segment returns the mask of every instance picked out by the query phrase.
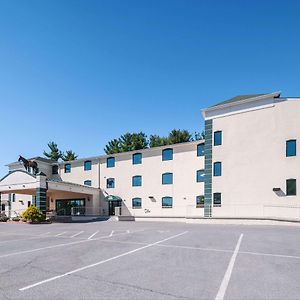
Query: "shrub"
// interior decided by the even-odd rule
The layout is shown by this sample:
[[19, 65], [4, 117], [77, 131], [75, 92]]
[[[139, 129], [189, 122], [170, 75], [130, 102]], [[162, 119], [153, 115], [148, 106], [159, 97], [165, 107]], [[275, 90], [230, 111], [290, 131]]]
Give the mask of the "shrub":
[[13, 216], [12, 221], [18, 221], [16, 222], [20, 221], [20, 217], [14, 217]]
[[1, 215], [0, 218], [0, 222], [7, 222], [9, 219], [7, 216], [3, 215]]
[[44, 221], [45, 217], [43, 213], [35, 206], [31, 205], [22, 213], [21, 217], [27, 221], [35, 222], [39, 222]]

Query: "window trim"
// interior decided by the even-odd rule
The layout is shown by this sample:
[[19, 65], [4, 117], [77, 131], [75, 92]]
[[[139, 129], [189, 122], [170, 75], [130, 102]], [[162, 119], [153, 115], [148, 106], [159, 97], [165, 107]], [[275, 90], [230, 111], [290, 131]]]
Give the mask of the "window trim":
[[[162, 161], [172, 161], [173, 159], [173, 157], [174, 153], [173, 148], [166, 148], [162, 150]], [[171, 158], [169, 159], [164, 158], [164, 156], [167, 151], [171, 151]]]
[[[222, 194], [220, 192], [216, 192], [214, 193], [213, 194], [213, 207], [221, 207], [222, 205]], [[215, 204], [215, 195], [220, 195], [220, 204]]]
[[[132, 187], [141, 187], [142, 185], [142, 176], [140, 175], [135, 175], [133, 176], [132, 177]], [[134, 185], [134, 178], [140, 178], [140, 185]]]
[[[197, 196], [196, 197], [196, 208], [204, 208], [205, 202], [205, 196], [203, 195], [199, 195]], [[199, 197], [203, 197], [203, 204], [197, 204], [197, 200], [199, 200], [197, 198]]]
[[[111, 168], [115, 167], [115, 157], [111, 156], [112, 157], [107, 157], [106, 162], [106, 166], [107, 168]], [[113, 160], [113, 165], [111, 166], [109, 166], [108, 162], [110, 161]]]
[[[297, 196], [297, 180], [294, 178], [290, 178], [286, 180], [286, 196]], [[295, 193], [290, 193], [289, 191], [290, 189], [288, 187], [289, 182], [294, 182], [295, 184]]]
[[[92, 184], [92, 180], [88, 179], [84, 181], [84, 185], [86, 186], [90, 186], [91, 188]], [[90, 184], [86, 184], [86, 182], [90, 182]]]
[[[216, 162], [214, 162], [213, 165], [213, 175], [214, 177], [218, 177], [222, 176], [222, 162], [218, 161]], [[218, 174], [216, 174], [216, 166], [220, 165], [218, 166], [220, 166], [220, 170], [219, 168], [220, 173]]]
[[[111, 178], [107, 178], [106, 181], [106, 188], [109, 189], [115, 188], [115, 178], [109, 177]], [[113, 186], [109, 186], [108, 184], [109, 180], [112, 180], [113, 184]]]
[[[91, 160], [87, 160], [85, 161], [84, 162], [84, 171], [88, 171], [92, 170], [92, 161]], [[89, 163], [90, 163], [90, 168], [86, 168], [86, 164]]]
[[[214, 131], [214, 136], [213, 134], [214, 138], [214, 146], [221, 146], [223, 141], [222, 136], [222, 131], [220, 130], [216, 130], [218, 131]], [[216, 134], [217, 134], [220, 133], [220, 143], [217, 144], [216, 141]]]
[[[286, 157], [292, 157], [297, 156], [297, 140], [295, 139], [289, 139], [291, 140], [287, 140], [286, 143]], [[294, 147], [293, 151], [294, 149], [294, 154], [292, 155], [288, 155], [288, 143], [290, 142], [294, 142]]]
[[[205, 156], [205, 144], [203, 143], [199, 143], [201, 144], [197, 144], [197, 157], [200, 157]], [[203, 146], [203, 152], [201, 152], [200, 156], [199, 153], [199, 147], [202, 146]]]
[[[132, 209], [142, 209], [142, 202], [142, 198], [140, 197], [135, 197], [133, 198], [132, 199]], [[140, 206], [135, 206], [133, 205], [134, 201], [135, 200], [138, 199], [140, 200], [140, 204], [141, 204]]]
[[[71, 173], [71, 169], [71, 164], [70, 163], [66, 163], [64, 166], [64, 173]], [[70, 168], [69, 170], [67, 170], [67, 166], [69, 166]]]
[[[171, 172], [166, 172], [162, 174], [162, 185], [172, 185], [173, 183], [173, 173]], [[167, 175], [171, 175], [171, 183], [164, 183], [164, 176]]]
[[[205, 169], [200, 169], [196, 171], [196, 182], [199, 183], [204, 183], [205, 179]], [[203, 177], [204, 177], [203, 181], [198, 181], [198, 172], [199, 172], [202, 171], [204, 172], [204, 176]], [[201, 177], [203, 176], [199, 176]]]
[[[161, 201], [162, 207], [163, 208], [173, 208], [173, 197], [169, 196], [165, 196], [163, 197], [162, 198], [162, 203]], [[163, 205], [163, 200], [166, 198], [170, 198], [172, 202], [171, 201], [171, 206], [169, 206]]]
[[[137, 153], [132, 154], [132, 163], [133, 165], [137, 165], [142, 164], [142, 153], [139, 152]], [[136, 163], [135, 164], [134, 159], [138, 154], [140, 157], [140, 162]]]

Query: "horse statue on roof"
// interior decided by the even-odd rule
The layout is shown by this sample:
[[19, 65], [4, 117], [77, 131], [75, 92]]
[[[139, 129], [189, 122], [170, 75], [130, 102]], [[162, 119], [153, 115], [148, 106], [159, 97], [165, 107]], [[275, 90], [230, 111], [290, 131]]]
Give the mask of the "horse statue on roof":
[[38, 166], [37, 162], [36, 162], [32, 160], [28, 160], [23, 157], [20, 154], [19, 157], [18, 161], [23, 163], [24, 166], [27, 172], [31, 171], [30, 170], [31, 167], [32, 169], [34, 174], [37, 174], [38, 170]]

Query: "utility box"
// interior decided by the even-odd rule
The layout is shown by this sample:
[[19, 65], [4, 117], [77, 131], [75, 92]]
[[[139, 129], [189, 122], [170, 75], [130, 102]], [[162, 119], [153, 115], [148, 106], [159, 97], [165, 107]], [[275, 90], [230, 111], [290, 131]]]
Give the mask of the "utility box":
[[115, 207], [115, 216], [121, 216], [121, 207]]

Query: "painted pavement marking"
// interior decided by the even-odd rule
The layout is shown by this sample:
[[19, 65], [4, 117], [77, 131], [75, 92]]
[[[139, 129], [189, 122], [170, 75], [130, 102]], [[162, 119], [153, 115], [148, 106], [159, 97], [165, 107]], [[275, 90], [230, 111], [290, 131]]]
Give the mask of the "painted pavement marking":
[[44, 284], [64, 277], [84, 270], [95, 267], [102, 264], [112, 261], [117, 259], [131, 254], [145, 249], [175, 238], [187, 233], [187, 231], [180, 233], [156, 242], [149, 244], [121, 254], [110, 258], [108, 259], [102, 260], [93, 264], [88, 265], [68, 272], [63, 274], [46, 279], [19, 289], [20, 291], [24, 291], [35, 287]]
[[239, 238], [232, 256], [230, 260], [229, 264], [225, 273], [223, 279], [216, 297], [215, 300], [223, 300], [229, 283], [234, 265], [241, 243], [243, 236], [243, 234], [241, 234]]
[[87, 238], [89, 239], [87, 240], [91, 240], [95, 235], [99, 233], [99, 230], [95, 232]]
[[75, 234], [70, 237], [73, 238], [79, 235], [85, 231], [81, 231], [77, 233], [75, 233]]

